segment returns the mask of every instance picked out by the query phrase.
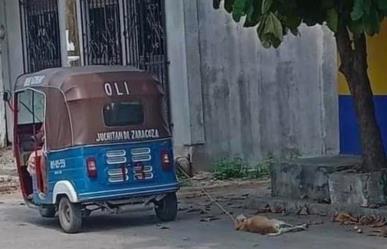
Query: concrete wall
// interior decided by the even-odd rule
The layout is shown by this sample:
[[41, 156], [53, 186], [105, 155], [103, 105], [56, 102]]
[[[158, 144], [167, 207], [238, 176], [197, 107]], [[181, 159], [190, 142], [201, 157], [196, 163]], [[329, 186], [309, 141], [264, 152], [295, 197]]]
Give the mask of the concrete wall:
[[[6, 144], [6, 122], [5, 107], [4, 103], [3, 103], [0, 98], [0, 148], [5, 146]], [[4, 83], [2, 67], [3, 61], [4, 56], [3, 55], [6, 50], [6, 45], [4, 40], [3, 37], [0, 37], [0, 92], [1, 94], [4, 90]], [[4, 0], [0, 0], [0, 29], [4, 29], [5, 27], [5, 7]], [[5, 30], [0, 30], [1, 33]]]
[[[19, 1], [11, 0], [3, 0], [4, 4], [5, 14], [4, 13], [3, 18], [5, 25], [7, 34], [5, 40], [2, 44], [3, 48], [2, 51], [2, 64], [3, 76], [4, 88], [7, 90], [12, 90], [14, 83], [19, 75], [23, 73], [23, 59], [22, 46], [21, 33], [20, 20]], [[12, 142], [13, 127], [12, 122], [12, 114], [8, 107], [6, 108], [7, 124], [7, 130], [8, 140]]]
[[[336, 81], [336, 51], [333, 36], [327, 29], [319, 26], [310, 28], [302, 27], [300, 37], [288, 36], [280, 49], [265, 49], [259, 44], [255, 29], [245, 29], [233, 22], [230, 16], [221, 10], [217, 11], [212, 8], [212, 2], [207, 0], [183, 0], [178, 4], [181, 12], [169, 10], [169, 51], [171, 63], [171, 90], [175, 129], [175, 144], [179, 153], [191, 153], [197, 166], [206, 166], [210, 162], [222, 157], [241, 156], [250, 161], [256, 161], [266, 157], [268, 153], [282, 155], [296, 152], [306, 155], [338, 154], [338, 111]], [[181, 75], [181, 79], [176, 83], [173, 75]], [[204, 136], [196, 141], [196, 133]], [[189, 104], [185, 105], [180, 101], [184, 100]]]

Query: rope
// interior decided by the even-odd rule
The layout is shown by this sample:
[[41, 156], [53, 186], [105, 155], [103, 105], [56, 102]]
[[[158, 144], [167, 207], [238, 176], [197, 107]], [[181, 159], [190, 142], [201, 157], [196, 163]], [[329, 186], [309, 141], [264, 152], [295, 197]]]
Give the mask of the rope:
[[[232, 215], [232, 214], [225, 209], [220, 203], [209, 194], [203, 186], [200, 186], [201, 191], [207, 196], [212, 203], [213, 203], [224, 213], [232, 220], [234, 224], [236, 224], [236, 220]], [[191, 183], [193, 183], [192, 179], [190, 177], [186, 172], [182, 171], [181, 171], [188, 179]]]

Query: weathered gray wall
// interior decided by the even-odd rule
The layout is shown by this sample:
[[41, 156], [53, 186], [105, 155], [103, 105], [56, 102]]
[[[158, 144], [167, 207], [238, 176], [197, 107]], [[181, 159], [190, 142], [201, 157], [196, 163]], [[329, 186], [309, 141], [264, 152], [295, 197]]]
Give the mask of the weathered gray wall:
[[[21, 33], [20, 20], [19, 1], [11, 0], [2, 0], [4, 5], [3, 5], [5, 12], [1, 18], [6, 28], [6, 37], [2, 44], [2, 72], [3, 70], [2, 78], [4, 85], [5, 90], [13, 90], [13, 85], [19, 75], [23, 73], [23, 59], [22, 48]], [[8, 140], [12, 142], [13, 127], [12, 120], [12, 114], [9, 108], [6, 108]]]
[[[300, 37], [287, 37], [280, 49], [264, 49], [259, 43], [254, 29], [245, 29], [233, 22], [230, 16], [223, 11], [212, 9], [212, 1], [204, 0], [184, 0], [181, 9], [185, 10], [183, 20], [174, 18], [175, 25], [180, 20], [184, 27], [179, 26], [186, 38], [179, 41], [185, 44], [184, 50], [187, 89], [202, 89], [199, 93], [188, 90], [175, 92], [173, 86], [179, 84], [171, 81], [171, 92], [173, 101], [177, 94], [185, 97], [190, 104], [189, 108], [182, 109], [178, 106], [174, 107], [174, 126], [189, 126], [190, 140], [181, 141], [179, 132], [175, 133], [177, 137], [175, 143], [177, 147], [191, 148], [191, 152], [199, 167], [222, 157], [241, 156], [250, 161], [256, 161], [266, 157], [268, 153], [285, 154], [296, 152], [307, 155], [337, 154], [339, 145], [338, 126], [338, 109], [336, 85], [336, 51], [333, 36], [327, 29], [319, 26], [310, 28], [302, 27]], [[174, 63], [180, 66], [184, 63], [176, 61], [179, 54], [172, 48], [171, 66], [173, 71]], [[199, 134], [204, 130], [204, 137], [201, 143], [193, 143], [192, 134]], [[183, 121], [179, 113], [189, 115]], [[176, 30], [168, 31], [176, 36]]]
[[[1, 101], [1, 98], [0, 101], [0, 148], [4, 147], [6, 144], [6, 122], [5, 107], [4, 102]], [[0, 36], [0, 92], [1, 94], [4, 90], [3, 70], [2, 69], [3, 59], [4, 55], [3, 54], [6, 49], [6, 46], [4, 45], [5, 41]], [[5, 7], [4, 0], [0, 0], [0, 28], [5, 28], [5, 17], [4, 19], [5, 13]]]

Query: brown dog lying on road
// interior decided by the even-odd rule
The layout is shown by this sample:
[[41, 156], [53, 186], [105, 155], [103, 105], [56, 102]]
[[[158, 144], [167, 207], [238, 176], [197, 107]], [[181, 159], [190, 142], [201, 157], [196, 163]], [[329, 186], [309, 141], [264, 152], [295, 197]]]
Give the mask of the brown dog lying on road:
[[295, 226], [288, 224], [283, 221], [275, 219], [270, 219], [264, 216], [259, 215], [248, 218], [243, 215], [239, 215], [236, 219], [235, 230], [256, 233], [264, 235], [276, 236], [288, 232], [293, 232], [302, 231], [306, 230], [307, 226], [308, 225], [304, 224], [299, 226]]

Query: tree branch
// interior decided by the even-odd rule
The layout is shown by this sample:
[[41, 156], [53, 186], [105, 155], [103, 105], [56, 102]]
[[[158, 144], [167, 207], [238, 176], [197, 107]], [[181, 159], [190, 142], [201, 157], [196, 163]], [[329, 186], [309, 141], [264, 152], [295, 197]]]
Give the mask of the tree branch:
[[346, 26], [342, 24], [340, 24], [338, 28], [338, 32], [336, 34], [336, 41], [341, 61], [341, 64], [339, 70], [347, 77], [348, 77], [352, 67], [354, 58], [354, 52], [352, 48], [352, 41], [350, 38], [348, 30]]

